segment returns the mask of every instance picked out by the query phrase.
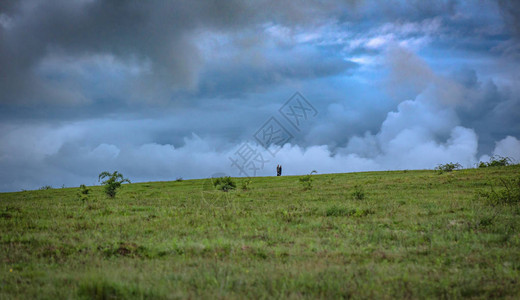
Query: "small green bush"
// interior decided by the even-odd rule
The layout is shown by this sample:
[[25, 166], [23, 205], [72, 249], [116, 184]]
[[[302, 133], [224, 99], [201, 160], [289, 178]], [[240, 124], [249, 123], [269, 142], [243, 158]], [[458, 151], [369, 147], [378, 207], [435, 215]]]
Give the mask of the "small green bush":
[[351, 194], [352, 198], [355, 200], [363, 200], [365, 197], [365, 193], [362, 187], [358, 185], [357, 184], [354, 188], [354, 190]]
[[90, 193], [90, 189], [89, 189], [83, 184], [81, 184], [80, 187], [80, 193], [86, 195], [88, 195]]
[[130, 184], [130, 180], [124, 178], [122, 174], [117, 171], [110, 173], [106, 171], [99, 174], [98, 181], [102, 180], [100, 179], [109, 178], [101, 183], [105, 185], [105, 192], [110, 198], [114, 198], [116, 194], [117, 189], [121, 187], [122, 183], [126, 182]]
[[450, 162], [451, 163], [441, 164], [440, 164], [434, 169], [437, 170], [439, 174], [441, 174], [445, 172], [453, 172], [451, 171], [462, 169], [462, 165], [458, 163], [454, 163]]
[[236, 188], [236, 183], [228, 176], [224, 177], [215, 178], [213, 181], [213, 186], [216, 188], [225, 192], [227, 192]]
[[81, 184], [79, 188], [78, 195], [79, 201], [80, 199], [83, 203], [84, 202], [88, 201], [88, 195], [90, 191], [84, 184]]
[[498, 181], [498, 190], [492, 183], [491, 187], [491, 191], [479, 191], [478, 196], [485, 198], [487, 203], [493, 205], [499, 205], [504, 204], [508, 205], [519, 204], [520, 202], [520, 176], [516, 178], [508, 178], [504, 179], [500, 178]]
[[508, 157], [504, 157], [496, 155], [492, 157], [491, 158], [489, 162], [484, 162], [480, 161], [478, 165], [479, 168], [491, 167], [506, 166], [513, 165], [513, 161], [512, 159]]
[[312, 174], [317, 173], [316, 169], [315, 171], [314, 169], [310, 174], [303, 176], [299, 178], [299, 181], [303, 188], [303, 190], [311, 190], [312, 188], [312, 183], [313, 179], [312, 178]]
[[251, 179], [247, 179], [242, 182], [242, 190], [246, 191], [250, 189], [251, 184], [252, 186], [252, 181]]
[[53, 189], [53, 187], [49, 185], [45, 185], [45, 186], [40, 187], [39, 190], [48, 190]]
[[182, 182], [183, 180], [183, 178], [181, 177], [177, 177], [175, 181], [178, 182]]
[[299, 178], [299, 181], [303, 188], [303, 190], [311, 190], [312, 188], [312, 179], [310, 175], [306, 175]]

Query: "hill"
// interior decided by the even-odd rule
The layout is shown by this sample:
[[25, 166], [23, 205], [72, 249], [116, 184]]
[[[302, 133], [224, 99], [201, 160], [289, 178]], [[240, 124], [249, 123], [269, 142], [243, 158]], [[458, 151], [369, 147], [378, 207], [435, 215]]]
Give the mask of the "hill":
[[125, 184], [114, 199], [106, 198], [100, 186], [92, 187], [86, 201], [79, 200], [78, 188], [54, 189], [0, 194], [1, 276], [0, 298], [274, 298], [339, 298], [512, 297], [520, 297], [520, 203], [492, 203], [478, 191], [502, 191], [500, 179], [517, 178], [520, 173], [520, 165], [505, 167], [462, 170], [441, 174], [431, 170], [312, 175], [311, 189], [304, 190], [298, 176], [252, 178], [249, 190], [240, 189], [246, 178], [235, 178], [238, 188], [227, 193], [213, 189], [208, 180], [192, 180]]

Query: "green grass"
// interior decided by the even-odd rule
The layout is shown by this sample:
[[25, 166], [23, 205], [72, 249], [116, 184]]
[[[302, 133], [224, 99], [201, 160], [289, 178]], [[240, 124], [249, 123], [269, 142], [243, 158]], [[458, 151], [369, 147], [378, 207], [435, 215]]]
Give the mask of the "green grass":
[[[354, 173], [347, 174], [313, 175], [312, 189], [304, 191], [297, 176], [254, 178], [247, 191], [239, 189], [227, 192], [208, 189], [203, 179], [123, 185], [115, 199], [106, 198], [100, 186], [92, 187], [87, 201], [79, 201], [78, 188], [56, 189], [0, 194], [0, 298], [87, 298], [103, 299], [124, 298], [401, 298], [488, 298], [493, 297], [518, 298], [520, 294], [520, 203], [490, 205], [478, 192], [491, 190], [490, 183], [501, 178], [516, 178], [520, 172], [520, 166], [462, 170], [439, 175], [434, 170]], [[237, 186], [247, 179], [236, 178]]]

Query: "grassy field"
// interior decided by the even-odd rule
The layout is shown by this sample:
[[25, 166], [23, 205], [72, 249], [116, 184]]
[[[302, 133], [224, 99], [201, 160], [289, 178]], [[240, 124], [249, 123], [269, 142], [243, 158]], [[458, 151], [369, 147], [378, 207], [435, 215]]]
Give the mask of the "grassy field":
[[122, 187], [115, 199], [106, 198], [100, 186], [92, 187], [88, 201], [79, 201], [78, 188], [53, 189], [0, 194], [0, 282], [0, 298], [93, 298], [102, 299], [125, 298], [457, 298], [520, 297], [520, 203], [491, 205], [478, 191], [488, 191], [501, 178], [516, 178], [520, 173], [520, 165], [505, 167], [461, 170], [442, 174], [429, 170], [313, 175], [312, 189], [304, 191], [297, 176], [253, 178], [249, 191], [240, 190], [240, 185], [246, 179], [236, 178], [238, 189], [227, 193], [210, 189], [205, 180], [192, 180], [129, 184]]

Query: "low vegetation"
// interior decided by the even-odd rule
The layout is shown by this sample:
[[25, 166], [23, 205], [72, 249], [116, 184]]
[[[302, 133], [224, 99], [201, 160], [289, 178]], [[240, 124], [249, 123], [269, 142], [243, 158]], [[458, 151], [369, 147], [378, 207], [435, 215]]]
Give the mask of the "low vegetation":
[[434, 169], [440, 174], [447, 172], [451, 172], [455, 170], [459, 170], [462, 169], [462, 165], [459, 163], [455, 163], [449, 162], [451, 163], [440, 164]]
[[479, 168], [492, 167], [497, 167], [513, 165], [514, 164], [512, 159], [508, 157], [496, 156], [492, 156], [489, 162], [484, 162], [480, 161], [478, 165]]
[[104, 190], [107, 196], [111, 198], [115, 198], [117, 190], [121, 187], [122, 183], [130, 183], [130, 180], [123, 177], [123, 174], [122, 174], [115, 170], [112, 174], [106, 171], [100, 174], [98, 178], [98, 181], [102, 181], [100, 180], [103, 179], [107, 178], [107, 179], [101, 182], [105, 187]]
[[496, 205], [506, 204], [509, 205], [516, 205], [520, 204], [520, 176], [516, 177], [508, 178], [500, 178], [493, 183], [490, 183], [490, 190], [486, 191], [479, 191], [478, 195], [485, 198], [489, 204]]
[[312, 184], [313, 180], [312, 175], [318, 172], [314, 170], [311, 173], [303, 176], [298, 179], [304, 191], [311, 190], [312, 188]]
[[81, 184], [79, 188], [78, 195], [79, 200], [83, 202], [87, 202], [88, 200], [88, 194], [90, 193], [90, 189], [88, 188], [83, 184]]
[[252, 180], [250, 178], [246, 178], [246, 179], [242, 181], [242, 190], [245, 191], [249, 190], [251, 188], [252, 184]]
[[353, 199], [356, 200], [361, 200], [365, 199], [365, 193], [363, 189], [360, 185], [356, 185], [354, 188], [353, 192], [351, 194]]
[[[520, 295], [520, 205], [518, 198], [520, 165], [467, 169], [440, 174], [433, 170], [312, 175], [312, 188], [302, 192], [299, 176], [253, 177], [247, 189], [220, 188], [235, 182], [241, 185], [246, 178], [223, 179], [215, 186], [206, 180], [189, 180], [165, 182], [125, 184], [114, 199], [107, 197], [105, 186], [41, 190], [0, 194], [0, 299], [144, 299], [199, 299], [362, 298], [366, 299], [495, 298], [518, 299]], [[78, 194], [87, 196], [87, 201], [78, 201]]]
[[214, 178], [213, 183], [214, 187], [222, 191], [227, 192], [236, 188], [236, 184], [234, 180], [231, 177], [228, 176], [224, 177]]

